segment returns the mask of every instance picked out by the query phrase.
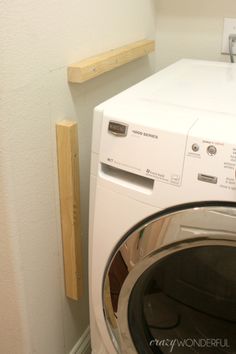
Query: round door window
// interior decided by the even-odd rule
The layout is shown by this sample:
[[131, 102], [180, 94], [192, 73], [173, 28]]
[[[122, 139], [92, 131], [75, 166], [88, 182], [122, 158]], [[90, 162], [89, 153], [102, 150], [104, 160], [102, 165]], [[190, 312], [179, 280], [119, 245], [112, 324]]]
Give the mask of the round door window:
[[134, 227], [125, 235], [115, 249], [105, 271], [103, 290], [104, 316], [111, 339], [117, 352], [122, 354], [167, 353], [183, 354], [192, 353], [212, 354], [223, 353], [236, 353], [236, 203], [210, 202], [179, 206], [175, 208], [165, 210], [146, 219]]
[[137, 353], [174, 353], [178, 354], [191, 353], [236, 353], [236, 247], [224, 246], [206, 245], [179, 251], [164, 258], [145, 271], [135, 284], [131, 293], [128, 306], [128, 320], [129, 330]]

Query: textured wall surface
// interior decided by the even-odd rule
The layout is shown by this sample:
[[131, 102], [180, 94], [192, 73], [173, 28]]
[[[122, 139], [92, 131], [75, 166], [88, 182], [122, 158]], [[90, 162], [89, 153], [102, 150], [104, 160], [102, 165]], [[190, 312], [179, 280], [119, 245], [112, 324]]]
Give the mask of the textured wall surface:
[[236, 17], [236, 5], [234, 0], [210, 0], [206, 1], [202, 0], [197, 1], [193, 0], [155, 0], [155, 10], [157, 23], [156, 24], [156, 29], [157, 53], [156, 57], [157, 63], [157, 69], [162, 68], [182, 58], [191, 58], [208, 60], [229, 61], [229, 56], [221, 55], [223, 24], [224, 17]]
[[[88, 325], [87, 260], [88, 200], [92, 110], [95, 105], [149, 75], [153, 71], [152, 63], [147, 57], [81, 85], [67, 85], [66, 68], [68, 64], [95, 54], [147, 37], [154, 38], [155, 13], [152, 0], [135, 0], [125, 1], [103, 0], [98, 2], [77, 0], [46, 0], [42, 2], [34, 0], [2, 0], [0, 4], [0, 162], [0, 326], [0, 352], [6, 354], [64, 354], [70, 351]], [[83, 245], [84, 249], [85, 289], [83, 298], [79, 303], [65, 299], [60, 225], [55, 137], [55, 123], [66, 118], [77, 120], [79, 124], [81, 179], [81, 192]]]

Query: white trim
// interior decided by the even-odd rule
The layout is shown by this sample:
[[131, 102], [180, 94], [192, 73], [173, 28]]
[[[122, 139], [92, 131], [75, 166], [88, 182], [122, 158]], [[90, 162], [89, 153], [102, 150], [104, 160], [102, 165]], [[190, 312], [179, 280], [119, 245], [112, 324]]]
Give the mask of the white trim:
[[91, 352], [90, 334], [90, 330], [89, 326], [88, 326], [73, 348], [69, 354], [90, 354]]

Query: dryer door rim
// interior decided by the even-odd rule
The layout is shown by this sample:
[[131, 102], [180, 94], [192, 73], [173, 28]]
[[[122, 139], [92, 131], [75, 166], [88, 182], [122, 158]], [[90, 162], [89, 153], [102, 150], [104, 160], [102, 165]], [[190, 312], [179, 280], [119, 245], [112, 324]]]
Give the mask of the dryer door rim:
[[[108, 263], [104, 274], [103, 291], [103, 301], [105, 321], [111, 338], [117, 352], [128, 353], [137, 353], [130, 334], [127, 314], [128, 310], [129, 297], [136, 282], [143, 273], [154, 264], [166, 257], [179, 251], [190, 248], [206, 246], [213, 246], [217, 245], [222, 246], [236, 247], [236, 228], [231, 226], [236, 224], [236, 203], [231, 202], [213, 201], [208, 202], [190, 203], [166, 209], [151, 216], [145, 219], [132, 228], [121, 240], [113, 252]], [[112, 290], [110, 286], [109, 274], [118, 257], [123, 259], [128, 270], [127, 275], [122, 278], [118, 295], [117, 304], [112, 301]], [[170, 228], [171, 223], [175, 224], [178, 219], [188, 218], [193, 216], [191, 227], [187, 227], [179, 233], [176, 238], [170, 241], [166, 229]], [[224, 225], [211, 228], [205, 227], [203, 220], [199, 222], [198, 218], [206, 218], [210, 215], [212, 219], [210, 222], [212, 226], [212, 220], [218, 221], [225, 219], [230, 220], [232, 225], [228, 227]], [[152, 231], [157, 226], [159, 228], [158, 237]], [[194, 218], [196, 223], [194, 226]], [[135, 249], [135, 253], [131, 251]]]

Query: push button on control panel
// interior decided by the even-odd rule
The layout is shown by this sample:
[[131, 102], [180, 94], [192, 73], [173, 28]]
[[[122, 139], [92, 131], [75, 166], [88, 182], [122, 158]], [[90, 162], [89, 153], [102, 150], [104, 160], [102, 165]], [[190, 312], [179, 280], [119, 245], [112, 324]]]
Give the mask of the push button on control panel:
[[208, 175], [200, 173], [198, 175], [198, 180], [204, 182], [215, 184], [217, 184], [218, 178], [215, 176]]
[[199, 145], [195, 143], [192, 145], [192, 151], [196, 152], [199, 151]]
[[216, 147], [213, 145], [209, 145], [207, 148], [207, 153], [211, 156], [212, 156], [216, 155], [217, 151]]

